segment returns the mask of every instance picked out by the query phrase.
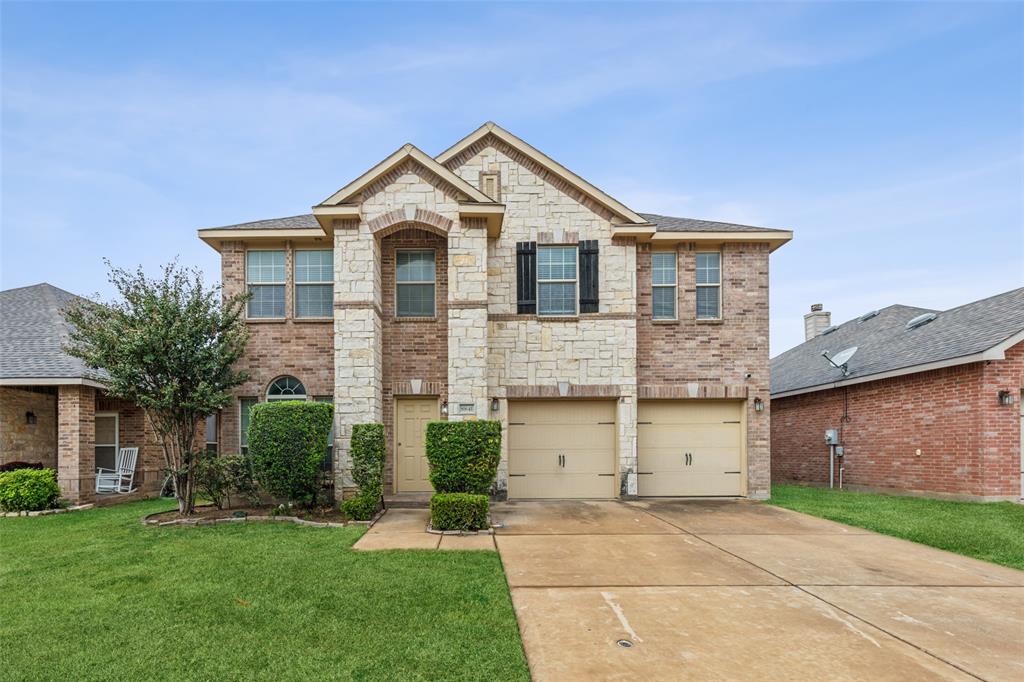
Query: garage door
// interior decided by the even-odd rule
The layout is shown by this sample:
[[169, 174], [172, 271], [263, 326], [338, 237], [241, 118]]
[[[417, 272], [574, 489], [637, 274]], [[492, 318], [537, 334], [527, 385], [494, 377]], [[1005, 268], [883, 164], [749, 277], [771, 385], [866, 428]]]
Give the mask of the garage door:
[[638, 494], [642, 496], [736, 496], [744, 494], [742, 412], [744, 403], [733, 401], [680, 401], [640, 401], [638, 413]]
[[615, 474], [615, 419], [616, 403], [612, 401], [525, 401], [509, 403], [509, 483], [508, 494], [510, 498], [608, 498], [616, 496], [617, 482]]

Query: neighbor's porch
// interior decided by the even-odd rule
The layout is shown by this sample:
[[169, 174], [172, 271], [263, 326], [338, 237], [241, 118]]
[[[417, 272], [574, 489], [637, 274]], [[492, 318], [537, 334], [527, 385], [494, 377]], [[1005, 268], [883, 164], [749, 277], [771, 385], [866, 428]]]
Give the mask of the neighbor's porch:
[[[158, 491], [163, 481], [163, 455], [142, 410], [133, 404], [109, 396], [100, 388], [84, 384], [0, 386], [0, 465], [22, 463], [55, 469], [63, 498], [75, 503], [94, 502], [101, 504], [119, 502], [146, 496]], [[95, 494], [97, 467], [112, 469], [120, 447], [139, 447], [133, 482], [134, 492], [130, 494]]]

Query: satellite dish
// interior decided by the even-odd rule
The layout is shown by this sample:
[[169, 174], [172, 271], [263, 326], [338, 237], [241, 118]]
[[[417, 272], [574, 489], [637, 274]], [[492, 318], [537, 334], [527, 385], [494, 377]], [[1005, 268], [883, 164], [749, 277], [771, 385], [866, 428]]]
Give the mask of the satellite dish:
[[853, 346], [838, 353], [831, 357], [828, 355], [828, 351], [822, 351], [821, 355], [834, 367], [843, 371], [844, 376], [848, 376], [849, 372], [847, 366], [849, 361], [858, 350], [858, 346]]

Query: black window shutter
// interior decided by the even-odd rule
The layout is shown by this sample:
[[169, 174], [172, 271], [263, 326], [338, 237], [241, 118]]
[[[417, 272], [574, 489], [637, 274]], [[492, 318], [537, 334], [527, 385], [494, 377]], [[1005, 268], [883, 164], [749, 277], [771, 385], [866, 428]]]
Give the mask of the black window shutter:
[[536, 242], [517, 242], [517, 313], [522, 314], [536, 314], [537, 305], [536, 288]]
[[585, 240], [579, 242], [579, 255], [580, 313], [599, 313], [599, 281], [598, 244], [597, 240]]

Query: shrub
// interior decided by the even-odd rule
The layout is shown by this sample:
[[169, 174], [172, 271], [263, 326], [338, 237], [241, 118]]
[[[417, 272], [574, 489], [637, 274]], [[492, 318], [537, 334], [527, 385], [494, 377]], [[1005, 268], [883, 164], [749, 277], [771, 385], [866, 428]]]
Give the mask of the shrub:
[[332, 403], [297, 401], [276, 401], [255, 405], [252, 410], [248, 434], [248, 447], [255, 478], [265, 491], [277, 498], [315, 505], [319, 486], [319, 474], [333, 419], [333, 407]]
[[60, 489], [56, 481], [56, 472], [52, 469], [20, 469], [0, 474], [0, 511], [39, 511], [55, 507], [60, 494]]
[[431, 527], [437, 530], [461, 530], [466, 531], [487, 529], [488, 525], [489, 498], [482, 494], [454, 493], [438, 493], [432, 496], [430, 505], [431, 517]]
[[345, 515], [352, 519], [357, 520], [364, 521], [372, 519], [378, 510], [380, 505], [380, 496], [375, 496], [359, 495], [359, 496], [348, 499], [342, 501], [341, 508]]
[[428, 424], [426, 435], [426, 455], [430, 465], [430, 480], [434, 490], [440, 493], [461, 493], [488, 494], [495, 480], [501, 451], [501, 426], [499, 421], [463, 421], [458, 422], [432, 422]]
[[350, 444], [350, 453], [352, 460], [352, 477], [354, 482], [359, 488], [361, 496], [371, 496], [379, 499], [383, 488], [383, 473], [386, 454], [384, 425], [378, 423], [354, 424]]
[[252, 463], [248, 458], [237, 454], [219, 456], [208, 453], [201, 453], [196, 463], [196, 483], [200, 493], [212, 501], [219, 510], [230, 506], [232, 495], [240, 496], [253, 506], [259, 503], [259, 494], [252, 476]]

